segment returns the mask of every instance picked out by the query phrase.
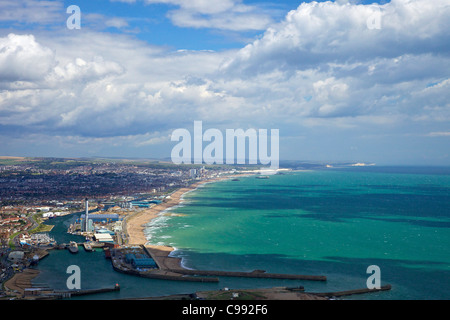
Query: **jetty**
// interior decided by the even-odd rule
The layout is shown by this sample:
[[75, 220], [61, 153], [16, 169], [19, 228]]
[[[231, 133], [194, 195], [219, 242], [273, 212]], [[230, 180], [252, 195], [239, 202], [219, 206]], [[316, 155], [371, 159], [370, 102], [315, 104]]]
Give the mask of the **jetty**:
[[361, 294], [372, 293], [391, 290], [391, 286], [392, 285], [389, 284], [382, 286], [378, 289], [375, 288], [373, 289], [366, 288], [358, 289], [343, 291], [335, 292], [315, 293], [308, 292], [310, 293], [308, 294], [312, 294], [317, 296], [330, 298], [334, 297], [351, 296], [349, 295]]
[[72, 240], [67, 248], [70, 252], [74, 254], [78, 253], [78, 244], [75, 242], [73, 241]]
[[185, 275], [200, 276], [207, 276], [230, 277], [258, 278], [275, 279], [297, 280], [320, 281], [325, 281], [327, 280], [326, 276], [316, 275], [308, 275], [288, 274], [268, 273], [264, 270], [256, 270], [249, 272], [223, 271], [209, 271], [195, 270], [179, 269], [175, 272]]
[[327, 280], [326, 276], [320, 275], [308, 275], [288, 274], [268, 273], [264, 270], [255, 270], [250, 272], [228, 271], [204, 270], [192, 270], [181, 267], [181, 259], [172, 257], [169, 256], [171, 252], [163, 250], [161, 247], [150, 247], [142, 246], [142, 248], [148, 256], [152, 257], [158, 266], [159, 269], [186, 276], [201, 277], [233, 277], [256, 278], [277, 279], [298, 280], [321, 281], [325, 281]]
[[84, 244], [83, 242], [83, 246], [85, 250], [85, 251], [90, 252], [94, 251], [93, 250], [92, 246], [89, 242], [85, 242]]
[[[327, 277], [320, 275], [310, 275], [288, 274], [268, 273], [264, 270], [255, 270], [250, 272], [232, 271], [198, 270], [192, 270], [186, 269], [181, 266], [181, 259], [168, 256], [171, 253], [160, 247], [147, 247], [140, 245], [141, 246], [129, 248], [113, 249], [111, 253], [108, 249], [108, 256], [105, 251], [105, 257], [111, 258], [113, 269], [119, 272], [138, 276], [148, 278], [179, 281], [206, 282], [219, 282], [219, 277], [263, 278], [268, 279], [308, 280], [311, 281], [326, 281]], [[150, 260], [153, 264], [149, 263], [147, 267], [140, 268], [136, 268], [136, 261], [127, 261], [129, 256], [141, 256], [140, 260]]]
[[123, 273], [137, 276], [145, 278], [164, 280], [178, 281], [199, 282], [219, 282], [218, 278], [207, 277], [189, 276], [184, 276], [183, 274], [167, 271], [162, 270], [142, 271], [137, 271], [132, 269], [128, 269], [121, 267], [114, 263], [114, 258], [113, 261], [113, 270]]
[[78, 296], [95, 294], [111, 292], [118, 291], [120, 291], [120, 287], [118, 283], [113, 287], [94, 289], [77, 290], [57, 291], [53, 291], [51, 295], [55, 298], [70, 298], [73, 296]]
[[219, 278], [193, 276], [185, 275], [171, 270], [167, 268], [160, 268], [158, 264], [151, 254], [146, 250], [144, 246], [139, 246], [137, 247], [128, 247], [105, 250], [105, 257], [111, 260], [113, 269], [118, 272], [146, 278], [177, 281], [204, 282], [219, 282]]
[[22, 298], [29, 300], [45, 300], [66, 299], [75, 296], [89, 295], [103, 293], [118, 291], [120, 290], [120, 287], [117, 283], [114, 287], [102, 288], [97, 289], [73, 290], [63, 290], [65, 291], [54, 290], [45, 285], [34, 286], [24, 289], [23, 293]]

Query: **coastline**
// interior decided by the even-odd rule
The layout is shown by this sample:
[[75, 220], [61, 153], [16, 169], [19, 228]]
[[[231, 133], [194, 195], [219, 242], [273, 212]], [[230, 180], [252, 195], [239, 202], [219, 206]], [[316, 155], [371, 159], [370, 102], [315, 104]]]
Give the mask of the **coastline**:
[[188, 193], [195, 190], [199, 187], [205, 184], [241, 177], [253, 175], [254, 174], [242, 174], [240, 175], [229, 175], [200, 181], [191, 185], [190, 186], [178, 189], [171, 194], [169, 199], [148, 209], [144, 210], [127, 220], [126, 225], [127, 225], [126, 230], [129, 245], [141, 246], [145, 246], [159, 266], [167, 270], [187, 270], [182, 265], [181, 258], [177, 258], [170, 255], [176, 249], [170, 246], [154, 245], [147, 245], [148, 241], [144, 233], [146, 223], [147, 224], [157, 217], [166, 210], [181, 204], [183, 201], [183, 196]]
[[25, 289], [32, 288], [32, 283], [33, 279], [39, 275], [40, 271], [36, 269], [32, 268], [26, 268], [20, 273], [15, 273], [13, 277], [5, 282], [4, 285], [8, 293], [12, 295], [16, 295], [18, 298], [23, 297], [25, 293]]

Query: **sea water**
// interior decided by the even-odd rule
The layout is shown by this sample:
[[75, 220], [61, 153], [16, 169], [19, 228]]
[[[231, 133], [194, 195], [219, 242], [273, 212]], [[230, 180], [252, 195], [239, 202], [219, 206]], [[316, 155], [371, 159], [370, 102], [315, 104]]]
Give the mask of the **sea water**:
[[[82, 274], [82, 289], [112, 286], [119, 282], [122, 291], [82, 298], [106, 299], [154, 296], [228, 288], [252, 288], [303, 285], [308, 292], [326, 292], [365, 288], [368, 276], [367, 267], [377, 265], [381, 271], [381, 284], [392, 284], [392, 291], [353, 296], [346, 299], [450, 299], [450, 169], [444, 168], [371, 167], [334, 170], [304, 171], [272, 176], [268, 179], [257, 179], [253, 176], [207, 184], [186, 195], [184, 203], [166, 212], [147, 226], [146, 233], [149, 243], [169, 245], [177, 248], [173, 255], [183, 258], [184, 267], [206, 270], [249, 271], [260, 269], [273, 273], [288, 273], [327, 276], [327, 282], [259, 279], [221, 278], [219, 283], [189, 283], [137, 278], [115, 272], [100, 251], [88, 253], [81, 248], [78, 254], [72, 255], [67, 251], [53, 251], [38, 265], [41, 272], [35, 282], [44, 282], [58, 289], [65, 289], [66, 269], [70, 264], [79, 264]], [[51, 235], [68, 241], [71, 236], [64, 233], [73, 216], [52, 219], [57, 226]]]
[[172, 210], [177, 215], [164, 222], [165, 228], [154, 228], [149, 236], [150, 242], [171, 245], [178, 249], [175, 255], [181, 256], [186, 267], [200, 269], [247, 271], [262, 269], [267, 272], [324, 275], [329, 279], [326, 283], [303, 282], [306, 291], [335, 291], [364, 288], [368, 277], [367, 268], [372, 265], [380, 266], [382, 284], [392, 284], [392, 291], [354, 297], [360, 299], [450, 299], [450, 171], [444, 168], [386, 168], [357, 168], [342, 170], [322, 170], [290, 173], [285, 175], [272, 175], [269, 179], [241, 178], [237, 181], [225, 181], [207, 185], [186, 196], [186, 206]]

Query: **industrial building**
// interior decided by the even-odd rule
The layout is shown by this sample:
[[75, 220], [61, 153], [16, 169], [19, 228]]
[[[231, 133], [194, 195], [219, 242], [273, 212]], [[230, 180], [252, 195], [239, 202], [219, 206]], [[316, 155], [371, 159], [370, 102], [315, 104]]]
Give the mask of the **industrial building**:
[[157, 264], [156, 263], [153, 259], [141, 254], [131, 254], [131, 253], [125, 255], [125, 262], [131, 264], [135, 269], [140, 268], [158, 268]]
[[80, 219], [80, 223], [81, 231], [84, 232], [92, 232], [94, 231], [94, 227], [92, 219], [90, 219], [90, 215], [87, 224], [86, 223], [85, 219], [83, 218]]
[[94, 239], [99, 242], [104, 243], [109, 243], [113, 244], [114, 243], [114, 239], [112, 237], [109, 233], [95, 233], [94, 235]]
[[23, 261], [24, 257], [24, 252], [22, 251], [11, 251], [8, 256], [8, 260], [14, 263], [18, 263]]

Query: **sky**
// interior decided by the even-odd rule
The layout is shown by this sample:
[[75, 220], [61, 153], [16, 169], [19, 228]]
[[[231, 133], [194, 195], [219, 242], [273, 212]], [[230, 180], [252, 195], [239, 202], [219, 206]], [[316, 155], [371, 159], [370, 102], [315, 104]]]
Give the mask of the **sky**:
[[[193, 131], [194, 121], [202, 121], [204, 129], [279, 129], [279, 160], [367, 162], [382, 165], [450, 165], [450, 0], [335, 1], [211, 0], [72, 0], [64, 1], [2, 0], [0, 4], [0, 156], [169, 158], [176, 143], [171, 140], [172, 131], [181, 128]], [[68, 28], [75, 12], [66, 9], [75, 4], [80, 10], [80, 28]]]

